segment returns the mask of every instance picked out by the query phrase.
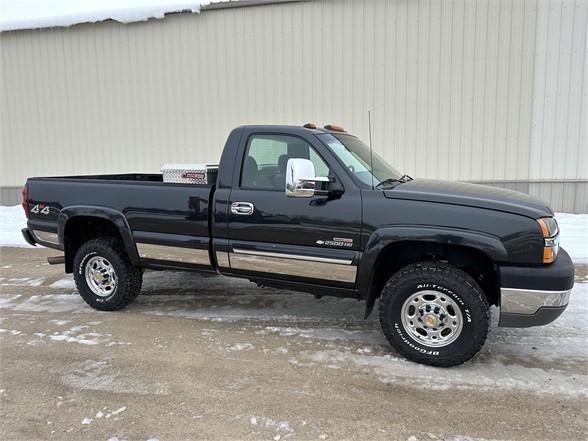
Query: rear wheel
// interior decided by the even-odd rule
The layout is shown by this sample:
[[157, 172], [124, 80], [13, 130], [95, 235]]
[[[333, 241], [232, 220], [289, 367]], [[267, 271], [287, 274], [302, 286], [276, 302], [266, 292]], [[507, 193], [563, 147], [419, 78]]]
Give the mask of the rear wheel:
[[109, 238], [99, 238], [84, 243], [77, 252], [74, 258], [74, 277], [79, 293], [86, 302], [95, 309], [106, 311], [112, 311], [121, 309], [134, 300], [140, 292], [142, 281], [142, 274], [140, 269], [131, 263], [120, 241]]
[[384, 334], [393, 347], [407, 358], [415, 362], [437, 366], [454, 366], [466, 362], [479, 352], [486, 339], [490, 321], [488, 302], [479, 286], [467, 273], [443, 263], [425, 262], [407, 266], [392, 276], [383, 289], [380, 304], [380, 321]]

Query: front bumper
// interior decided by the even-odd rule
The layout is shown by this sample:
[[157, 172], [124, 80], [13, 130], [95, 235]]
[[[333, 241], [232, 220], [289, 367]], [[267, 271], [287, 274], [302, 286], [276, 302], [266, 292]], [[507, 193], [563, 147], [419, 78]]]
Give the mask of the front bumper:
[[534, 267], [504, 266], [500, 268], [500, 317], [499, 326], [508, 327], [527, 327], [544, 325], [551, 322], [561, 315], [567, 306], [574, 282], [574, 267], [571, 259], [565, 250], [561, 249], [555, 262], [549, 265]]

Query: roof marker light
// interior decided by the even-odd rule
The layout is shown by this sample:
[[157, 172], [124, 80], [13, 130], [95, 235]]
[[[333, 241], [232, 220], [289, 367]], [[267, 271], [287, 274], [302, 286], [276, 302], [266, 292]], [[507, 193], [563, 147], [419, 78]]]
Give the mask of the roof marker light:
[[346, 130], [342, 127], [338, 125], [330, 124], [324, 126], [324, 129], [331, 131], [346, 133]]

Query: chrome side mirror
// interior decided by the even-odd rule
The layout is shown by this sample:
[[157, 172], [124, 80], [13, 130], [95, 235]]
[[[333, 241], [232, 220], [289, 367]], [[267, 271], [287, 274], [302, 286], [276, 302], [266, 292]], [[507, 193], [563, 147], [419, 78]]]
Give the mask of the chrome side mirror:
[[316, 177], [313, 163], [310, 160], [298, 158], [292, 158], [288, 160], [286, 168], [286, 183], [285, 192], [288, 197], [311, 197], [316, 194], [316, 182], [328, 182], [331, 180], [327, 177]]

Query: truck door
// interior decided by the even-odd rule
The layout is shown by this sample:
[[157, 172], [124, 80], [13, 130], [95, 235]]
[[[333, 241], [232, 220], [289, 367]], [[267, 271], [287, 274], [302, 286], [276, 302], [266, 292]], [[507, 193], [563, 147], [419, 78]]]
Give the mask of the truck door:
[[[312, 133], [302, 136], [298, 133], [262, 133], [253, 131], [245, 134], [238, 155], [235, 174], [229, 200], [229, 246], [228, 259], [231, 273], [258, 277], [352, 289], [355, 283], [360, 246], [361, 218], [361, 193], [329, 151]], [[290, 158], [308, 159], [313, 162], [316, 176], [330, 177], [334, 182], [326, 184], [344, 191], [337, 196], [288, 197], [285, 193], [286, 165]]]

